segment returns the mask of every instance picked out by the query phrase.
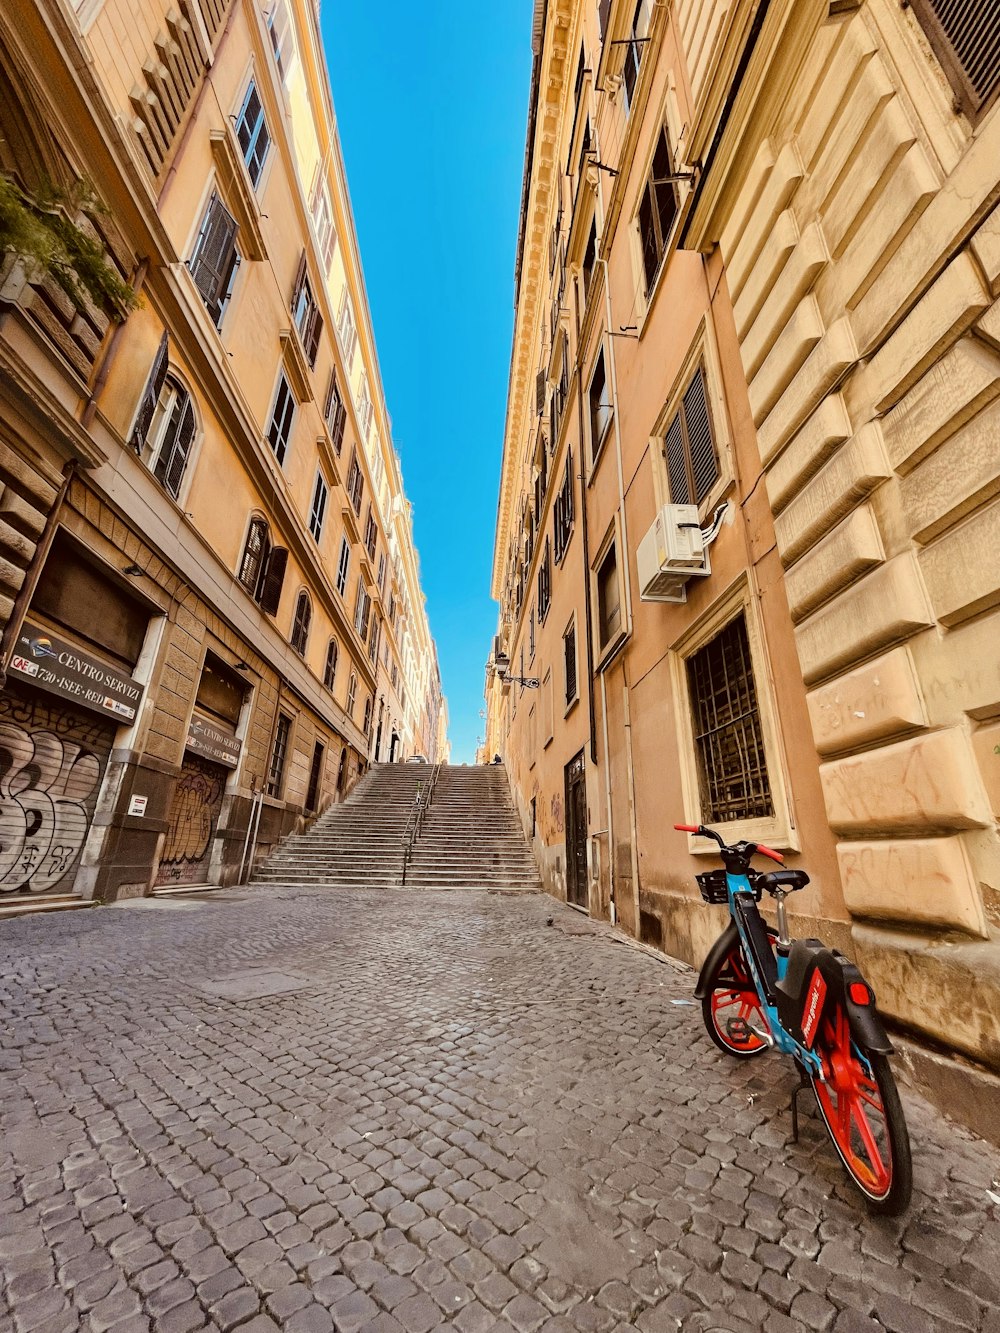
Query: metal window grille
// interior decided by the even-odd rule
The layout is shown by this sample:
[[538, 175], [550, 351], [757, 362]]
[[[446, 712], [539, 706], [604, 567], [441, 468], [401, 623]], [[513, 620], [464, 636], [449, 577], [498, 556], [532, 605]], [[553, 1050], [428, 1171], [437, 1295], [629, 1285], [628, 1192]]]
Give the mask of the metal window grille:
[[912, 8], [951, 83], [959, 107], [973, 120], [978, 119], [995, 100], [1000, 90], [1000, 3], [996, 0], [911, 0]]
[[267, 791], [270, 796], [278, 797], [280, 793], [284, 771], [291, 725], [291, 718], [279, 713], [268, 776]]
[[701, 818], [706, 824], [767, 817], [774, 812], [745, 618], [742, 612], [715, 637], [688, 660], [687, 667], [701, 799]]

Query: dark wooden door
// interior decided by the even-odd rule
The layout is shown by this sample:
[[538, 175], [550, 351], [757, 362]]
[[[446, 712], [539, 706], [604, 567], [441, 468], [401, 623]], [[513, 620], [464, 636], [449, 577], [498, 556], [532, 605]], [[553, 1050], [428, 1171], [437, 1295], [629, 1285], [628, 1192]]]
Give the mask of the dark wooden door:
[[315, 742], [306, 799], [306, 809], [311, 812], [317, 809], [321, 778], [323, 769], [324, 747], [320, 742]]
[[566, 819], [567, 898], [569, 902], [585, 909], [589, 908], [587, 865], [587, 808], [585, 774], [585, 757], [582, 751], [565, 767]]

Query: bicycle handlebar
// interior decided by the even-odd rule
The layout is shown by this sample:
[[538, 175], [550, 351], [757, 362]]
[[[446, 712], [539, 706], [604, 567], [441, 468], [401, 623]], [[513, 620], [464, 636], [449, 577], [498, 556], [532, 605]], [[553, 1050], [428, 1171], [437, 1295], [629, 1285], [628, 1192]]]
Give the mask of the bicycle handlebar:
[[[678, 831], [682, 831], [714, 839], [722, 849], [726, 849], [726, 845], [722, 837], [714, 830], [701, 825], [696, 826], [677, 823], [673, 827]], [[778, 852], [761, 844], [746, 844], [753, 847], [755, 852], [765, 856], [780, 864], [784, 864], [784, 857]]]

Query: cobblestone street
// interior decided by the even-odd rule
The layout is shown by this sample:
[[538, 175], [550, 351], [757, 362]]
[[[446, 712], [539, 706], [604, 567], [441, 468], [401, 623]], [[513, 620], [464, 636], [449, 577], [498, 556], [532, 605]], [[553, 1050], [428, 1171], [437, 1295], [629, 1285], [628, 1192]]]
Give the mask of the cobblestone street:
[[987, 1194], [998, 1171], [997, 1155], [903, 1092], [915, 1148], [915, 1206], [903, 1220], [873, 1220], [862, 1211], [810, 1106], [799, 1146], [789, 1144], [792, 1065], [774, 1056], [748, 1066], [729, 1061], [710, 1044], [691, 999], [693, 973], [618, 941], [610, 931], [541, 896], [276, 889], [164, 900], [7, 922], [0, 927], [0, 1267], [0, 1333], [266, 1331], [483, 1330], [727, 1330], [929, 1333], [963, 1328], [1000, 1333], [1000, 1211]]

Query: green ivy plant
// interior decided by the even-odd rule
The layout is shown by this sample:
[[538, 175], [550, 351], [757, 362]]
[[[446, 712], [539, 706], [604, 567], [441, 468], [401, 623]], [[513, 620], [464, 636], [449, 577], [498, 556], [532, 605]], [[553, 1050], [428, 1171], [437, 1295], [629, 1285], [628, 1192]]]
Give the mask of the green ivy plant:
[[108, 261], [101, 245], [71, 219], [83, 211], [102, 214], [106, 211], [87, 182], [81, 181], [67, 189], [47, 184], [32, 195], [24, 192], [9, 175], [0, 171], [0, 256], [14, 253], [49, 275], [79, 308], [91, 301], [111, 317], [122, 318], [138, 304], [138, 296]]

